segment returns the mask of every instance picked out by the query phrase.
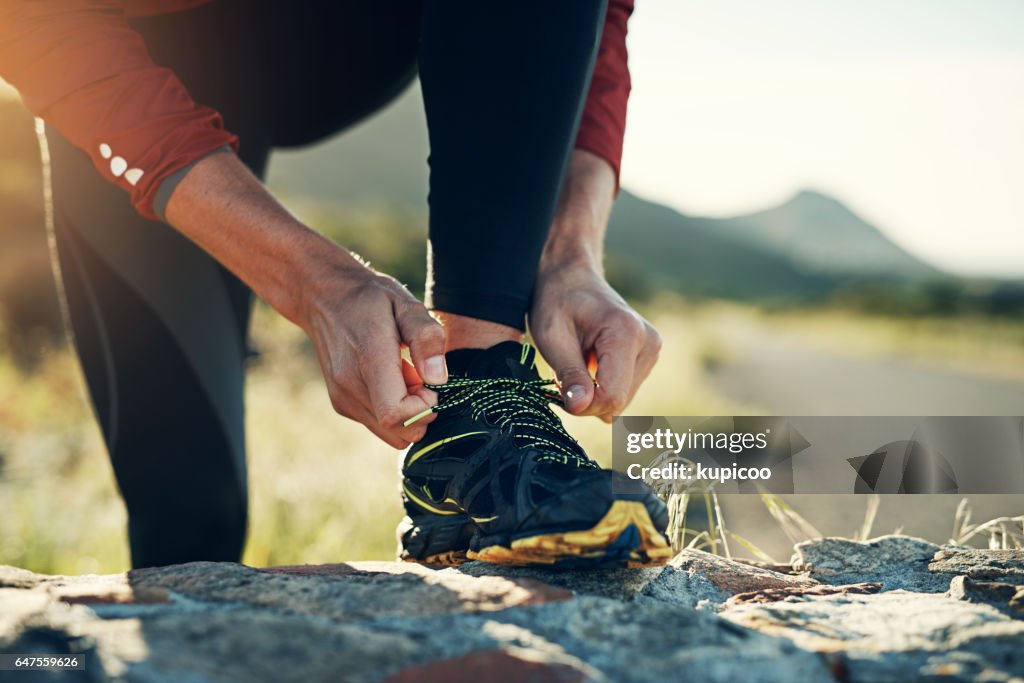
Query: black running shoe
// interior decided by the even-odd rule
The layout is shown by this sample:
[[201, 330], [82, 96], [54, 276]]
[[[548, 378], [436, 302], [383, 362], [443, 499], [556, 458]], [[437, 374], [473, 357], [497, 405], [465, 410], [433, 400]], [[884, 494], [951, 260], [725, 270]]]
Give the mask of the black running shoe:
[[403, 498], [407, 516], [399, 528], [402, 559], [435, 564], [457, 564], [467, 559], [517, 565], [643, 566], [663, 564], [672, 554], [664, 533], [668, 519], [666, 506], [646, 484], [598, 467], [567, 432], [549, 405], [562, 403], [552, 381], [538, 377], [533, 348], [508, 341], [485, 350], [452, 351], [448, 356], [450, 379], [446, 385], [429, 386], [438, 393], [437, 419], [431, 423], [424, 438], [406, 452], [403, 468]]

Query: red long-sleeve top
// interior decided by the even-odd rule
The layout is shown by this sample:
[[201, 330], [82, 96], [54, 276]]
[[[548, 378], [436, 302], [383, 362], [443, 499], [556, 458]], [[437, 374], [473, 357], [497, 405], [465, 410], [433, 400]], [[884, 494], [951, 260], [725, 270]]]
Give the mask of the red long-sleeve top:
[[[162, 180], [199, 158], [225, 145], [238, 149], [238, 138], [225, 128], [220, 113], [193, 100], [175, 73], [151, 62], [142, 38], [128, 25], [126, 17], [170, 13], [203, 4], [209, 0], [0, 0], [0, 75], [19, 91], [26, 106], [61, 132], [73, 144], [89, 154], [101, 175], [130, 193], [132, 203], [142, 215], [154, 219], [153, 201]], [[628, 19], [633, 9], [633, 0], [610, 0], [590, 90], [575, 145], [608, 160], [618, 176], [630, 82], [625, 41]]]

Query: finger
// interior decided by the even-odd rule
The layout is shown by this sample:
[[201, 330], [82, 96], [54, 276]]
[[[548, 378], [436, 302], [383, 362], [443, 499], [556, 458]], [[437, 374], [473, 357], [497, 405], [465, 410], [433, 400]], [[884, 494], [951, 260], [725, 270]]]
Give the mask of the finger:
[[396, 320], [402, 341], [408, 345], [413, 364], [419, 375], [426, 383], [438, 385], [446, 383], [448, 375], [444, 356], [445, 348], [445, 332], [443, 327], [429, 315], [425, 307], [417, 302], [403, 306], [396, 311]]
[[[405, 449], [413, 443], [420, 441], [425, 435], [428, 419], [410, 426], [397, 429], [384, 429], [372, 421], [372, 412], [366, 414], [371, 418], [369, 422], [362, 422], [369, 430], [389, 445], [399, 450]], [[436, 417], [432, 414], [430, 418]]]
[[[368, 426], [375, 421], [367, 392], [358, 374], [352, 355], [342, 353], [332, 354], [321, 335], [315, 334], [310, 336], [323, 372], [327, 390], [332, 406], [338, 414]], [[363, 391], [352, 391], [353, 382]], [[336, 346], [333, 350], [341, 351], [340, 347]]]
[[649, 376], [657, 362], [662, 345], [660, 334], [653, 327], [648, 324], [646, 341], [642, 347], [634, 368], [633, 385], [630, 401], [642, 384]]
[[633, 376], [638, 354], [638, 345], [632, 336], [610, 334], [598, 339], [596, 345], [598, 364], [596, 376], [598, 385], [590, 411], [599, 415], [609, 422], [612, 416], [620, 413], [628, 403], [633, 385]]
[[413, 393], [415, 389], [423, 386], [424, 382], [422, 378], [413, 365], [403, 357], [401, 363], [402, 374], [409, 393]]
[[616, 411], [600, 416], [604, 421], [610, 422], [616, 413], [620, 413], [632, 402], [643, 383], [648, 377], [656, 364], [661, 347], [661, 338], [655, 329], [648, 324], [645, 324], [644, 340], [637, 355], [633, 370], [632, 381], [622, 406]]
[[425, 434], [427, 425], [437, 416], [431, 413], [411, 426], [392, 429], [386, 429], [380, 425], [374, 412], [365, 396], [365, 386], [362, 393], [346, 390], [335, 384], [329, 389], [332, 405], [337, 413], [362, 424], [373, 433], [391, 446], [397, 449], [404, 449], [412, 443], [421, 440]]
[[[421, 412], [415, 423], [392, 429], [384, 429], [379, 425], [369, 398], [369, 391], [364, 387], [362, 392], [346, 392], [338, 386], [335, 392], [339, 399], [335, 407], [338, 412], [361, 423], [391, 445], [401, 442], [403, 444], [395, 447], [403, 448], [411, 442], [416, 442], [423, 438], [427, 426], [438, 416], [431, 412]], [[418, 374], [410, 363], [402, 358], [402, 372], [408, 393], [418, 396], [428, 408], [437, 404], [437, 394], [423, 386]]]
[[594, 381], [587, 369], [587, 365], [580, 342], [572, 326], [568, 323], [545, 335], [543, 354], [545, 359], [552, 367], [556, 375], [566, 409], [572, 414], [582, 414], [590, 405], [594, 397]]
[[361, 402], [349, 400], [353, 396], [342, 393], [337, 387], [331, 392], [332, 404], [336, 412], [363, 425], [379, 438], [390, 446], [400, 450], [409, 446], [413, 439], [407, 438], [396, 430], [383, 429], [377, 422], [376, 417], [370, 408], [364, 406]]
[[374, 434], [390, 446], [398, 450], [403, 450], [419, 439], [407, 439], [392, 430], [383, 429], [373, 422], [373, 415], [368, 413], [369, 420], [361, 423]]
[[367, 341], [356, 353], [359, 360], [359, 366], [369, 397], [373, 413], [379, 426], [388, 430], [400, 429], [407, 418], [412, 417], [430, 408], [426, 401], [418, 395], [409, 393], [403, 374], [400, 346], [395, 331], [387, 332], [379, 331], [368, 336]]
[[[418, 396], [430, 407], [436, 406], [438, 400], [437, 393], [423, 386], [423, 382], [413, 365], [403, 358], [402, 363], [403, 376], [407, 386], [408, 393]], [[424, 425], [428, 424], [436, 418], [436, 413], [430, 413], [416, 420], [415, 424]]]

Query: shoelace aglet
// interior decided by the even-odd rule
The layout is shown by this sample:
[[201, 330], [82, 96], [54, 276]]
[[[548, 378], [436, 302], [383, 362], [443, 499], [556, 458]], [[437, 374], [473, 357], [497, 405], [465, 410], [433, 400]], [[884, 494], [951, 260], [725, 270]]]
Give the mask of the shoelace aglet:
[[434, 412], [434, 408], [431, 407], [412, 417], [406, 420], [403, 424], [403, 426], [407, 427], [427, 416]]

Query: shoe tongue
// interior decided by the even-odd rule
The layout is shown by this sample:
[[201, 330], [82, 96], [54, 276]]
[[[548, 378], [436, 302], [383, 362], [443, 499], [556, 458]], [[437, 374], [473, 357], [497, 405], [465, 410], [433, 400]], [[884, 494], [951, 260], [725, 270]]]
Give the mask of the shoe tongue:
[[446, 353], [446, 361], [450, 375], [483, 379], [488, 378], [512, 377], [524, 380], [537, 379], [539, 375], [535, 368], [535, 351], [532, 346], [512, 341], [506, 341], [485, 349], [460, 349]]

